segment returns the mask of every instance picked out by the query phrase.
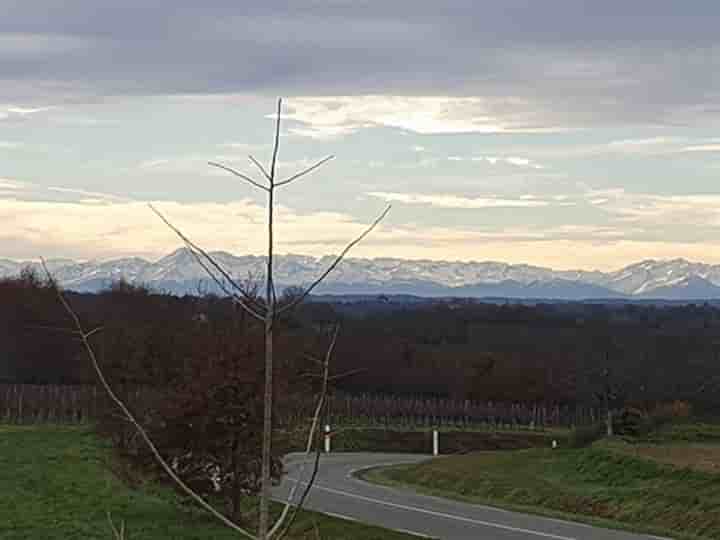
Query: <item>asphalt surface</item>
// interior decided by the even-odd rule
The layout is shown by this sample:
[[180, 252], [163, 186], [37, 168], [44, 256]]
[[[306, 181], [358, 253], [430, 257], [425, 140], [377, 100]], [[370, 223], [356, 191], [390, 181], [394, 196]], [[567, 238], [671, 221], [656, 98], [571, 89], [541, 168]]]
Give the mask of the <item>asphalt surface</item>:
[[[332, 515], [431, 538], [450, 540], [646, 540], [659, 537], [611, 530], [553, 519], [534, 516], [419, 494], [407, 489], [391, 488], [371, 484], [357, 478], [352, 474], [359, 470], [382, 465], [421, 462], [430, 456], [398, 454], [338, 453], [322, 456], [318, 475], [305, 504], [306, 508]], [[285, 500], [290, 490], [299, 481], [294, 500], [297, 501], [313, 469], [311, 461], [303, 465], [304, 456], [290, 455], [286, 462], [287, 474], [281, 485], [272, 493], [277, 500]]]

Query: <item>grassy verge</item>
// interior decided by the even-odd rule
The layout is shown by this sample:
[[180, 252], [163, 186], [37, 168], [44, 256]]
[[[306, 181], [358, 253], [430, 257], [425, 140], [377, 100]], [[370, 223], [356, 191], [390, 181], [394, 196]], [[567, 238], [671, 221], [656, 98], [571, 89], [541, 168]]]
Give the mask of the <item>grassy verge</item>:
[[687, 539], [720, 539], [720, 475], [684, 468], [679, 468], [619, 452], [604, 442], [588, 448], [555, 450], [535, 449], [512, 452], [487, 452], [439, 458], [425, 463], [365, 471], [365, 479], [385, 484], [410, 486], [427, 493], [473, 502], [602, 525]]
[[[171, 490], [161, 486], [145, 485], [133, 490], [118, 479], [113, 470], [110, 449], [87, 428], [59, 427], [20, 427], [0, 425], [0, 537], [4, 540], [108, 540], [112, 537], [107, 518], [109, 511], [117, 523], [123, 519], [127, 525], [127, 540], [197, 540], [210, 538], [220, 540], [240, 537], [201, 512], [186, 504]], [[411, 540], [410, 536], [304, 511], [298, 519], [291, 535], [292, 540], [316, 540], [318, 536], [324, 540]]]
[[688, 443], [674, 442], [662, 444], [647, 443], [640, 441], [634, 441], [630, 443], [623, 441], [614, 441], [605, 444], [605, 447], [615, 452], [630, 456], [649, 460], [679, 468], [684, 468], [716, 474], [720, 474], [720, 445], [712, 443]]
[[[376, 452], [432, 453], [432, 429], [398, 429], [355, 427], [338, 428], [332, 439], [332, 447], [334, 451]], [[440, 430], [440, 445], [445, 453], [464, 453], [483, 450], [512, 450], [543, 447], [549, 447], [553, 438], [557, 438], [566, 434], [557, 432], [524, 430], [463, 430], [447, 428]]]
[[692, 422], [677, 423], [667, 424], [641, 439], [645, 442], [658, 444], [671, 443], [684, 443], [688, 442], [697, 443], [711, 443], [720, 444], [720, 424], [716, 424]]

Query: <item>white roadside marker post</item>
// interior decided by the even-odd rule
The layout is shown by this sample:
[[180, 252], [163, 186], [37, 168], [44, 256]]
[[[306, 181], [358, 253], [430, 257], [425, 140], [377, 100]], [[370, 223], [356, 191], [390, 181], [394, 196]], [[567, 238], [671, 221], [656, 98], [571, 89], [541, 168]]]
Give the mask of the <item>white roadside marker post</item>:
[[434, 430], [433, 431], [433, 456], [438, 456], [439, 454], [439, 434], [437, 429], [436, 429]]
[[330, 453], [330, 425], [325, 425], [324, 447], [325, 453]]

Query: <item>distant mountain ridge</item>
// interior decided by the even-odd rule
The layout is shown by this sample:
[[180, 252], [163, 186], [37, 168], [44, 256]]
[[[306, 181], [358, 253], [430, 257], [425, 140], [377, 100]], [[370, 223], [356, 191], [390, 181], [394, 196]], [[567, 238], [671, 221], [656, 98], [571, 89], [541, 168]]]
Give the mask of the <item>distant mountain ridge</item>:
[[[410, 260], [395, 258], [347, 258], [315, 292], [319, 294], [399, 294], [434, 297], [443, 296], [519, 298], [542, 298], [564, 300], [636, 298], [645, 299], [698, 300], [720, 298], [720, 265], [691, 262], [683, 259], [641, 261], [614, 272], [574, 270], [565, 271], [523, 264], [511, 264], [491, 261], [477, 262]], [[182, 248], [154, 262], [135, 257], [103, 261], [78, 262], [67, 259], [49, 260], [48, 266], [59, 281], [67, 288], [80, 291], [94, 292], [121, 278], [175, 294], [218, 291], [188, 249]], [[315, 257], [291, 254], [275, 256], [275, 279], [278, 287], [307, 286], [334, 260], [333, 256]], [[265, 257], [249, 255], [238, 256], [219, 251], [211, 254], [236, 280], [263, 279]], [[0, 277], [16, 276], [26, 266], [37, 268], [37, 263], [25, 263], [0, 258]]]

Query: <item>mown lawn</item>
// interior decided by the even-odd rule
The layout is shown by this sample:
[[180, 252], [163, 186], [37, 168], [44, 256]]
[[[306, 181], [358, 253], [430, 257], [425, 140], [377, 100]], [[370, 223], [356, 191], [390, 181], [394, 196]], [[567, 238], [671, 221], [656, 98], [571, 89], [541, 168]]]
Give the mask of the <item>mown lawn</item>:
[[364, 478], [381, 483], [413, 486], [427, 493], [497, 506], [681, 538], [720, 538], [720, 475], [684, 467], [677, 467], [620, 451], [611, 444], [601, 442], [585, 449], [536, 449], [505, 452], [486, 452], [457, 456], [443, 457], [416, 465], [407, 465], [369, 471]]
[[[0, 425], [0, 539], [5, 540], [73, 540], [112, 539], [112, 534], [107, 519], [108, 511], [118, 524], [121, 519], [126, 522], [128, 540], [197, 540], [241, 538], [204, 514], [183, 502], [171, 489], [146, 484], [136, 489], [126, 486], [113, 472], [114, 466], [110, 449], [87, 428], [65, 427], [21, 427]], [[408, 540], [414, 537], [306, 512], [298, 518], [290, 538], [294, 540], [316, 540], [318, 536], [324, 540]]]

